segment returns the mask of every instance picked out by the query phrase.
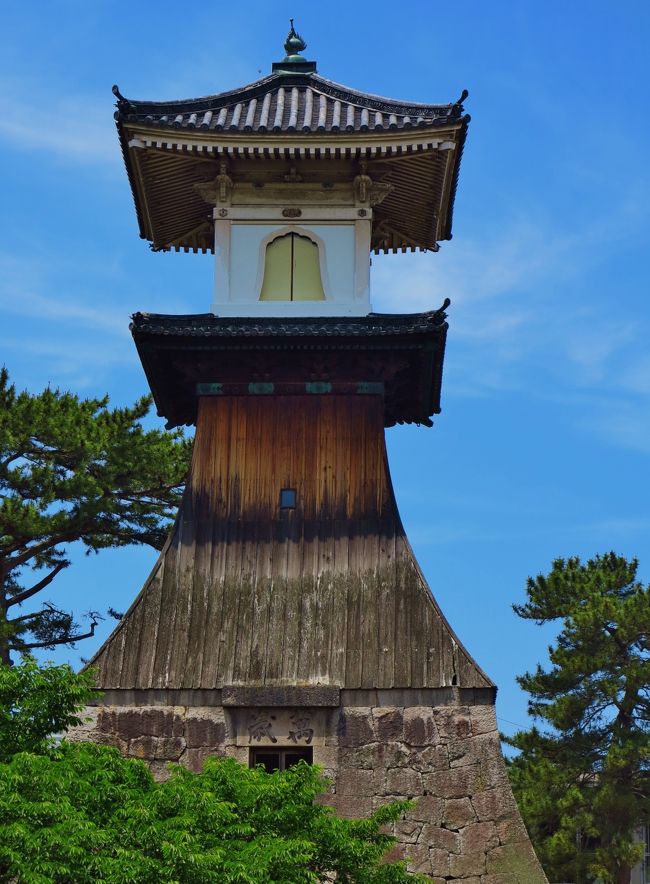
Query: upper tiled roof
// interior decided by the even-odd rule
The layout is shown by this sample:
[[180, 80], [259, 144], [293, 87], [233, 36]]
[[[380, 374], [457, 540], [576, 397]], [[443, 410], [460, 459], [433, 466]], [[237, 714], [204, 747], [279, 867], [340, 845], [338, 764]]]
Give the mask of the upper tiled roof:
[[261, 133], [299, 133], [308, 134], [404, 130], [444, 127], [461, 121], [463, 112], [462, 102], [466, 96], [465, 92], [456, 103], [443, 105], [407, 104], [395, 100], [353, 90], [324, 78], [314, 72], [306, 74], [275, 73], [239, 89], [199, 98], [167, 102], [134, 101], [124, 98], [115, 86], [113, 90], [118, 99], [116, 117], [117, 121], [154, 127], [220, 132]]

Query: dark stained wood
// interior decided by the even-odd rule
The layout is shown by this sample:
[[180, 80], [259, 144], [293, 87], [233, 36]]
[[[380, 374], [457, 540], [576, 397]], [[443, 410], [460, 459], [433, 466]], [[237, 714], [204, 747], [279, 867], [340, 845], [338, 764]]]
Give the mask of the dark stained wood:
[[[192, 469], [175, 529], [147, 583], [122, 622], [95, 657], [100, 687], [111, 689], [211, 690], [229, 686], [331, 685], [353, 690], [491, 687], [491, 683], [456, 638], [439, 609], [415, 561], [397, 513], [386, 460], [383, 404], [380, 395], [251, 395], [202, 398], [200, 405]], [[283, 487], [297, 490], [296, 510], [280, 510], [278, 498]]]

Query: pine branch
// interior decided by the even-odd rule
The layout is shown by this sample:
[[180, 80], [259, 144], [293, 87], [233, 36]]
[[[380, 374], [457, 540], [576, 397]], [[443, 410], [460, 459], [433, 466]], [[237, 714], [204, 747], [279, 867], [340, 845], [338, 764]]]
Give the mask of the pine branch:
[[63, 560], [56, 565], [44, 578], [37, 583], [33, 585], [30, 589], [24, 590], [16, 595], [9, 598], [5, 603], [7, 609], [17, 604], [19, 605], [38, 593], [50, 584], [58, 574], [62, 570], [70, 564], [68, 560]]
[[93, 637], [99, 621], [94, 615], [91, 620], [90, 628], [87, 632], [53, 638], [45, 641], [32, 643], [14, 642], [10, 640], [9, 645], [10, 650], [15, 651], [21, 651], [43, 648], [47, 649], [56, 646], [64, 644], [71, 644], [77, 641]]

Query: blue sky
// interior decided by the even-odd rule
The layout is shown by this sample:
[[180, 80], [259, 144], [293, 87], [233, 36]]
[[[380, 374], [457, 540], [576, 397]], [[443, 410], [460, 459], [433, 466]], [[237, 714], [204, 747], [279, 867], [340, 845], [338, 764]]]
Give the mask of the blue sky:
[[[453, 4], [368, 2], [208, 4], [85, 2], [11, 4], [3, 13], [0, 60], [0, 149], [2, 160], [0, 267], [0, 355], [18, 387], [38, 391], [47, 383], [87, 395], [109, 393], [114, 405], [129, 403], [147, 389], [127, 327], [131, 312], [205, 312], [211, 303], [212, 261], [210, 256], [152, 254], [140, 239], [112, 118], [114, 81], [127, 97], [162, 100], [220, 92], [256, 80], [279, 58], [291, 15], [322, 75], [353, 87], [406, 100], [452, 102], [468, 87], [466, 109], [472, 116], [456, 202], [453, 239], [435, 255], [388, 255], [373, 259], [373, 308], [404, 312], [438, 307], [447, 295], [452, 301], [443, 390], [443, 412], [432, 429], [396, 428], [387, 433], [392, 473], [406, 529], [434, 593], [461, 639], [500, 687], [497, 711], [504, 732], [527, 722], [526, 703], [513, 678], [543, 660], [553, 632], [516, 619], [509, 606], [522, 599], [526, 577], [548, 570], [554, 558], [614, 550], [640, 559], [643, 581], [649, 581], [650, 333], [648, 254], [650, 219], [647, 95], [649, 80], [650, 5], [642, 2], [457, 2]], [[52, 596], [76, 610], [128, 606], [153, 563], [154, 553], [135, 549], [82, 558], [53, 585]], [[98, 646], [89, 642], [54, 656], [76, 662]]]

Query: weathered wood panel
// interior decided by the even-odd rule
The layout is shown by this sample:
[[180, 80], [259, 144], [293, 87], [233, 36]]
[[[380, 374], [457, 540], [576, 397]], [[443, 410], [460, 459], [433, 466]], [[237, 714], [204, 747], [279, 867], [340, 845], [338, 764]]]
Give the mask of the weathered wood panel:
[[[351, 689], [482, 687], [492, 684], [457, 641], [430, 593], [404, 534], [394, 500], [386, 459], [380, 396], [328, 395], [263, 396], [208, 397], [201, 400], [192, 468], [179, 518], [159, 564], [129, 612], [92, 662], [100, 667], [100, 686], [107, 688], [211, 689], [230, 684], [253, 685], [332, 684]], [[295, 510], [279, 509], [280, 488], [294, 488], [298, 496]]]

